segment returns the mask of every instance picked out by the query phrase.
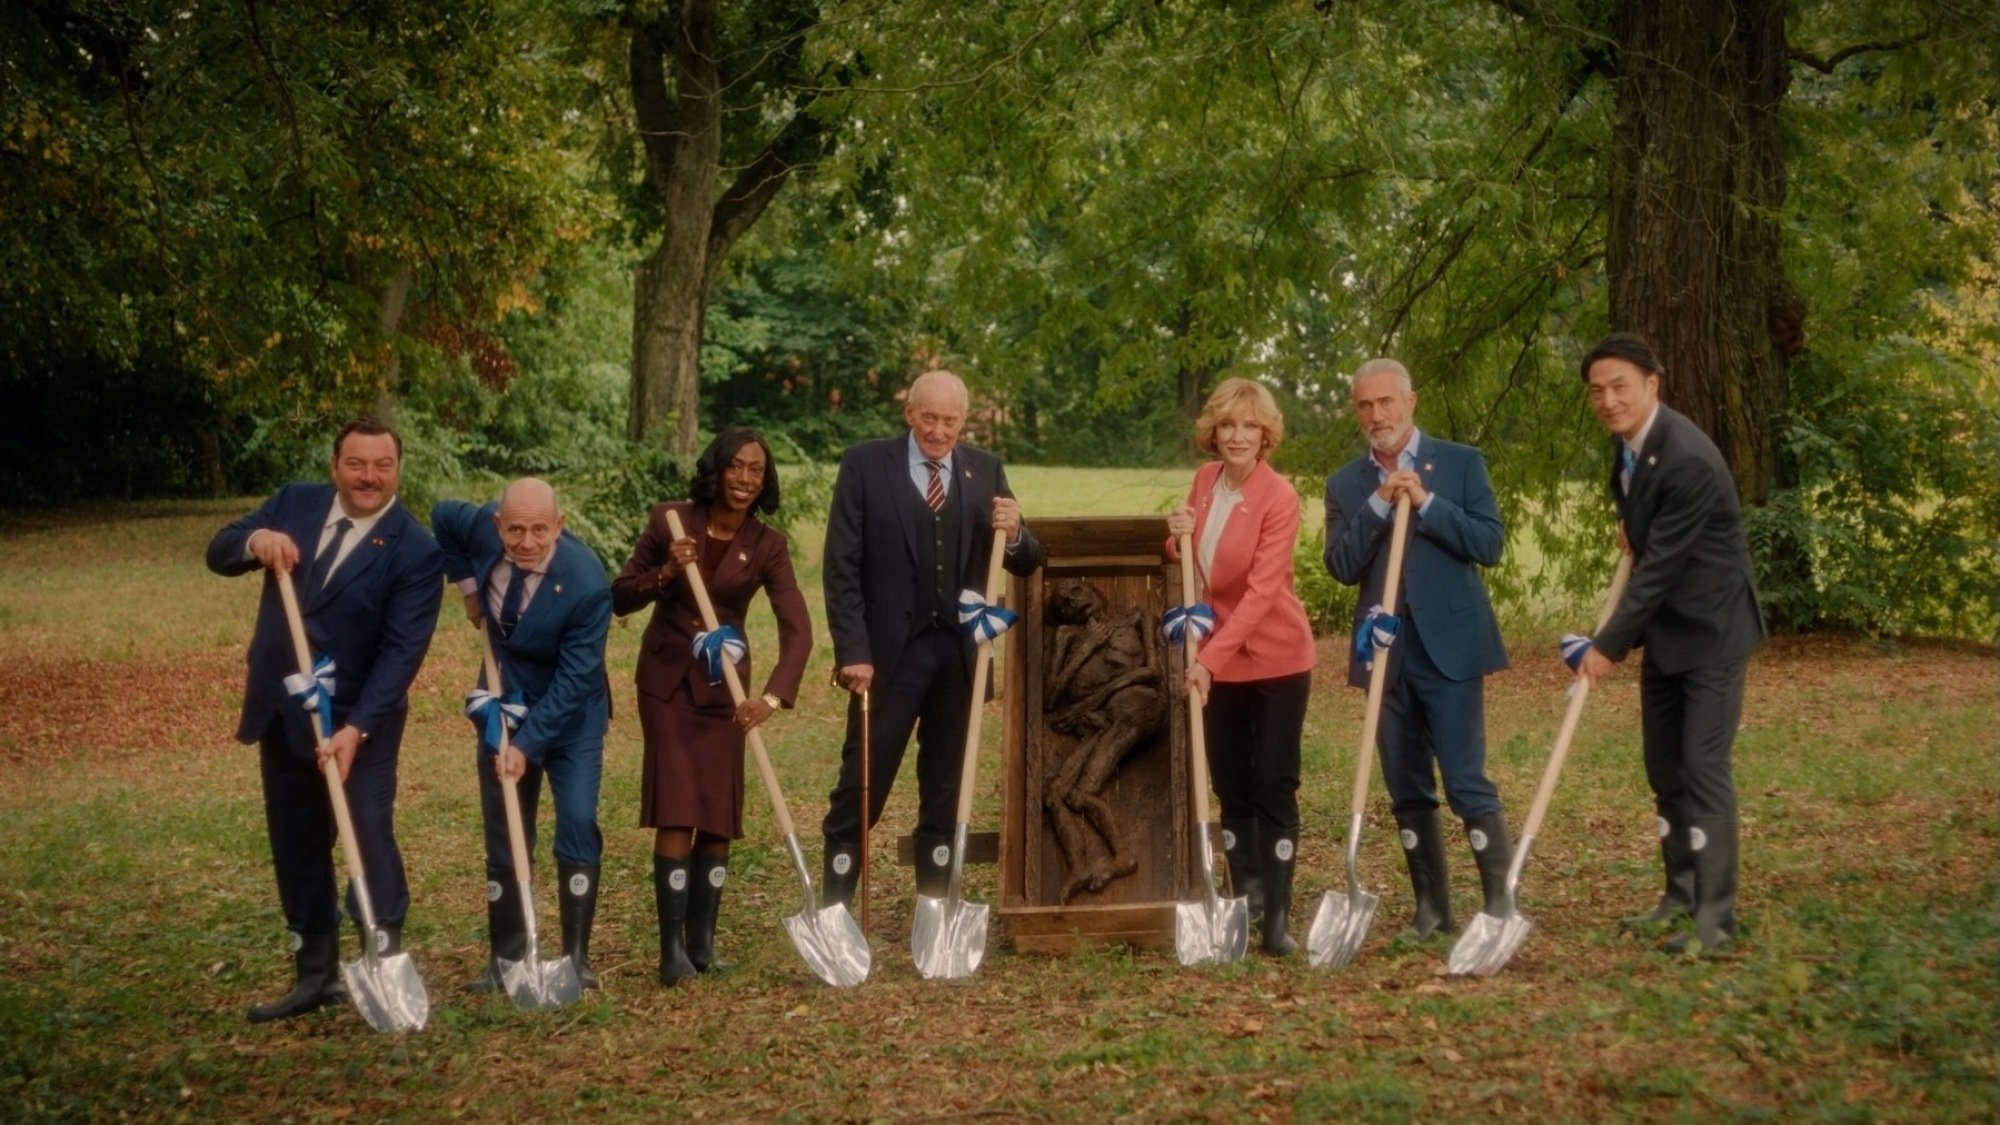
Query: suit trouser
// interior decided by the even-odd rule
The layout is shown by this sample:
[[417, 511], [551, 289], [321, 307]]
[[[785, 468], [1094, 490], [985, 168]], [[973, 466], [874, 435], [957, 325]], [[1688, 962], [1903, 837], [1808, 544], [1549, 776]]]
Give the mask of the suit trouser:
[[1737, 808], [1731, 759], [1733, 740], [1742, 712], [1747, 658], [1720, 665], [1698, 667], [1675, 675], [1662, 672], [1647, 654], [1641, 669], [1642, 737], [1645, 769], [1661, 817], [1690, 819], [1710, 817], [1736, 818]]
[[[545, 748], [540, 765], [530, 761], [517, 783], [526, 849], [532, 860], [537, 840], [536, 822], [540, 791], [545, 774], [551, 790], [556, 829], [552, 849], [558, 864], [597, 865], [601, 861], [602, 837], [597, 817], [602, 771], [602, 740]], [[503, 791], [494, 766], [498, 752], [480, 742], [476, 755], [487, 869], [512, 872], [513, 862], [507, 831]]]
[[1203, 718], [1211, 777], [1224, 820], [1254, 817], [1268, 838], [1296, 837], [1301, 827], [1296, 794], [1299, 783], [1302, 730], [1311, 684], [1311, 672], [1252, 681], [1212, 682]]
[[[332, 850], [337, 844], [337, 828], [324, 774], [310, 748], [297, 747], [287, 735], [283, 716], [274, 717], [260, 739], [260, 763], [268, 833], [286, 927], [302, 935], [336, 933], [339, 924]], [[377, 924], [400, 924], [408, 913], [409, 895], [403, 860], [393, 832], [399, 746], [405, 716], [398, 714], [359, 749], [344, 787]], [[360, 918], [353, 886], [350, 882], [345, 904], [350, 917]]]
[[1442, 775], [1448, 805], [1461, 820], [1500, 813], [1502, 805], [1497, 789], [1486, 773], [1483, 676], [1461, 681], [1445, 677], [1429, 656], [1414, 622], [1406, 618], [1403, 631], [1391, 650], [1392, 667], [1385, 687], [1377, 739], [1379, 757], [1394, 816], [1426, 813], [1439, 807], [1432, 762]]
[[[873, 682], [870, 700], [870, 827], [879, 820], [914, 729], [918, 748], [919, 815], [916, 832], [948, 840], [953, 835], [972, 692], [961, 636], [953, 629], [933, 625], [914, 636], [905, 648], [891, 677]], [[822, 827], [827, 840], [845, 844], [858, 842], [862, 832], [859, 806], [861, 709], [859, 695], [850, 696], [840, 772]]]

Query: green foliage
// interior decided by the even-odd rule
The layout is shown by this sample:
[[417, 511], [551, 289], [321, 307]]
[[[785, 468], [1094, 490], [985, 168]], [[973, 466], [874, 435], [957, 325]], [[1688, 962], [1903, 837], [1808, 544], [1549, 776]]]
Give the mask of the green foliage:
[[613, 575], [623, 566], [653, 504], [687, 498], [688, 473], [657, 445], [636, 443], [628, 446], [621, 457], [562, 478], [558, 483], [563, 492], [566, 528], [585, 542]]

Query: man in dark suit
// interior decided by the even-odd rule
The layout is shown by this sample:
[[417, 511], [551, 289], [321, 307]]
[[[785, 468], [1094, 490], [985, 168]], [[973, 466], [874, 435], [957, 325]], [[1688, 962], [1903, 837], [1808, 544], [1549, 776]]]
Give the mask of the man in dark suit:
[[[259, 743], [266, 818], [280, 896], [295, 955], [296, 983], [287, 996], [249, 1010], [253, 1023], [291, 1017], [344, 998], [338, 963], [338, 912], [331, 854], [336, 831], [311, 717], [287, 695], [283, 680], [300, 669], [274, 574], [304, 570], [295, 581], [311, 648], [334, 661], [330, 756], [339, 763], [384, 953], [397, 951], [409, 901], [404, 865], [392, 828], [396, 773], [410, 685], [426, 653], [439, 611], [440, 555], [435, 541], [396, 499], [401, 463], [401, 441], [386, 425], [365, 417], [345, 425], [333, 442], [332, 485], [297, 484], [284, 487], [254, 512], [217, 532], [206, 553], [209, 569], [228, 577], [262, 569], [266, 575], [251, 645], [238, 740]], [[351, 885], [346, 909], [359, 917]]]
[[1617, 332], [1598, 343], [1580, 363], [1592, 409], [1614, 438], [1608, 485], [1620, 516], [1621, 547], [1635, 556], [1633, 573], [1621, 601], [1580, 659], [1579, 672], [1595, 683], [1636, 647], [1645, 647], [1641, 670], [1642, 729], [1646, 775], [1655, 795], [1666, 891], [1653, 911], [1621, 922], [1627, 928], [1673, 923], [1692, 914], [1695, 946], [1684, 931], [1665, 943], [1671, 952], [1720, 950], [1735, 938], [1739, 824], [1730, 757], [1740, 717], [1748, 658], [1765, 634], [1734, 480], [1717, 447], [1690, 419], [1659, 402], [1664, 369], [1644, 339]]
[[943, 895], [948, 874], [966, 729], [974, 701], [970, 681], [976, 645], [960, 631], [955, 609], [961, 588], [983, 588], [995, 531], [1007, 533], [1004, 567], [1018, 576], [1032, 575], [1042, 563], [1043, 548], [1023, 524], [998, 457], [957, 442], [969, 408], [969, 394], [957, 375], [938, 369], [916, 379], [905, 397], [906, 435], [858, 444], [844, 452], [837, 476], [826, 535], [823, 570], [826, 609], [840, 682], [852, 693], [839, 776], [824, 823], [826, 901], [849, 903], [859, 874], [857, 860], [863, 821], [859, 802], [860, 694], [871, 691], [869, 826], [879, 819], [914, 726], [916, 730], [920, 813], [914, 836], [918, 894]]
[[[1389, 651], [1377, 746], [1416, 901], [1411, 931], [1421, 938], [1454, 930], [1433, 762], [1442, 774], [1448, 803], [1462, 821], [1481, 877], [1486, 912], [1505, 913], [1505, 880], [1512, 852], [1500, 796], [1485, 771], [1483, 677], [1508, 667], [1507, 655], [1479, 569], [1497, 564], [1505, 544], [1505, 532], [1483, 457], [1476, 449], [1423, 434], [1412, 423], [1417, 399], [1407, 369], [1394, 359], [1374, 359], [1358, 368], [1351, 390], [1355, 413], [1371, 450], [1327, 478], [1325, 565], [1341, 583], [1360, 586], [1356, 628], [1384, 594], [1395, 502], [1407, 497], [1411, 512], [1397, 606], [1383, 608], [1401, 618], [1401, 632]], [[1369, 685], [1368, 668], [1350, 648], [1349, 683], [1360, 688]]]
[[498, 989], [498, 959], [521, 961], [527, 947], [521, 901], [508, 838], [500, 776], [518, 781], [527, 850], [534, 851], [536, 815], [542, 778], [549, 779], [556, 825], [552, 849], [557, 863], [562, 945], [587, 989], [598, 985], [587, 959], [598, 889], [603, 840], [597, 818], [604, 740], [611, 709], [605, 655], [612, 605], [610, 585], [600, 561], [581, 540], [565, 531], [556, 492], [544, 481], [526, 477], [509, 484], [497, 506], [445, 500], [433, 506], [432, 525], [444, 555], [445, 574], [464, 596], [467, 620], [490, 631], [503, 685], [483, 684], [494, 693], [518, 692], [527, 711], [501, 748], [478, 739], [476, 757], [485, 843], [490, 951], [488, 973], [466, 986], [475, 992]]

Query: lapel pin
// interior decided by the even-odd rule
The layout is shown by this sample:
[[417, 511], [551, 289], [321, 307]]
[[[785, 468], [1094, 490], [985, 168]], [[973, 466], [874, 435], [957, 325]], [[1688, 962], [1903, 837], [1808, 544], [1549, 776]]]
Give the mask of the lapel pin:
[[381, 547], [385, 545], [385, 541], [381, 537], [376, 537], [371, 539], [372, 546]]
[[748, 557], [747, 552], [739, 551], [737, 557], [740, 562], [748, 562]]
[[561, 595], [563, 592], [563, 586], [559, 583], [554, 586], [554, 591], [557, 595]]
[[1650, 466], [1657, 465], [1657, 455], [1649, 455], [1647, 459], [1647, 464]]
[[1425, 463], [1422, 469], [1426, 472], [1430, 472], [1434, 471], [1434, 466], [1430, 463]]

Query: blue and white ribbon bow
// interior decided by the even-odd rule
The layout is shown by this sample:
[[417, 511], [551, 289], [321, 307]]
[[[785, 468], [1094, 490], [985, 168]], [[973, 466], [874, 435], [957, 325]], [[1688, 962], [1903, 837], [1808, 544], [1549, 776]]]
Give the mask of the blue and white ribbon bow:
[[1386, 651], [1392, 646], [1400, 632], [1400, 618], [1386, 610], [1379, 604], [1370, 608], [1358, 624], [1354, 634], [1354, 654], [1362, 663], [1364, 668], [1372, 668], [1375, 655], [1378, 651]]
[[334, 733], [331, 698], [334, 693], [336, 665], [329, 655], [321, 655], [315, 663], [310, 676], [298, 672], [284, 677], [284, 686], [291, 698], [310, 714], [317, 715], [321, 738], [331, 738]]
[[1573, 672], [1579, 669], [1584, 656], [1592, 647], [1591, 637], [1575, 634], [1565, 634], [1560, 641], [1560, 651], [1563, 660]]
[[1012, 628], [1018, 619], [1018, 615], [1005, 607], [989, 605], [981, 593], [971, 589], [963, 589], [958, 596], [957, 612], [961, 630], [977, 643], [989, 643]]
[[1204, 603], [1197, 603], [1191, 606], [1172, 606], [1164, 613], [1162, 623], [1163, 632], [1168, 643], [1177, 646], [1184, 645], [1188, 639], [1199, 641], [1213, 634], [1217, 626], [1213, 608]]
[[725, 660], [731, 665], [742, 662], [747, 655], [747, 645], [739, 631], [731, 625], [721, 625], [717, 629], [701, 632], [694, 639], [690, 651], [705, 663], [711, 685], [721, 683], [724, 677]]
[[482, 742], [498, 751], [505, 746], [507, 734], [519, 728], [528, 711], [518, 690], [508, 692], [503, 696], [497, 696], [485, 687], [479, 687], [472, 690], [467, 696], [465, 713], [479, 731]]

